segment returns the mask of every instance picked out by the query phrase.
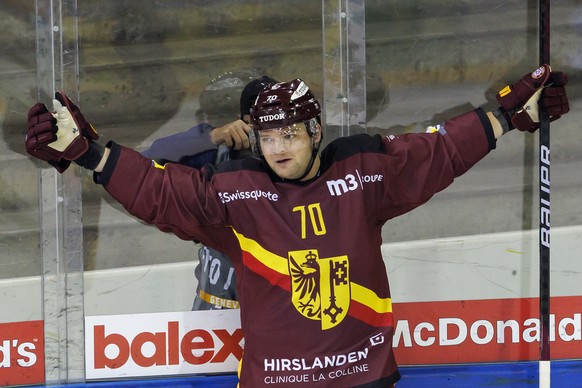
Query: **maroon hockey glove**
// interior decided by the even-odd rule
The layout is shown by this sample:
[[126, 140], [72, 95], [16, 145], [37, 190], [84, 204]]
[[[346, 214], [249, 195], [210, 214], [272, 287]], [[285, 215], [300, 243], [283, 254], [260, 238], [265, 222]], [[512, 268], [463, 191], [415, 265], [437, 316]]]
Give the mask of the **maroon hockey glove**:
[[550, 116], [550, 120], [553, 121], [569, 111], [569, 105], [565, 89], [567, 82], [566, 74], [559, 72], [551, 72], [551, 68], [547, 65], [543, 65], [532, 73], [524, 75], [516, 84], [504, 87], [497, 95], [497, 99], [501, 106], [499, 110], [500, 115], [496, 115], [501, 119], [505, 118], [506, 123], [501, 123], [505, 131], [515, 128], [521, 131], [535, 132], [539, 127], [539, 108], [544, 109]]
[[570, 109], [565, 86], [568, 84], [568, 78], [566, 74], [562, 72], [551, 72], [550, 77], [542, 93], [540, 104], [542, 109], [549, 114], [551, 122], [561, 117], [561, 115], [568, 113]]
[[71, 161], [84, 161], [83, 157], [90, 148], [91, 141], [98, 139], [98, 135], [92, 125], [86, 121], [76, 105], [63, 93], [57, 92], [53, 101], [55, 113], [49, 112], [45, 105], [40, 103], [35, 104], [28, 112], [28, 127], [25, 140], [26, 151], [32, 156], [46, 161], [62, 173], [69, 167]]

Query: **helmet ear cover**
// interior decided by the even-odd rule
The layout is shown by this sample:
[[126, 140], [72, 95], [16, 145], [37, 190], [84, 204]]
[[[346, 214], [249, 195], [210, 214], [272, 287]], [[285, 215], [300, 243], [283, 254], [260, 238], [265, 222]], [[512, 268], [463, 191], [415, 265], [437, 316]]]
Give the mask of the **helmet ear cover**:
[[318, 129], [318, 125], [320, 125], [320, 116], [318, 116], [318, 117], [310, 119], [310, 120], [304, 123], [308, 134], [314, 139], [317, 135], [319, 131]]

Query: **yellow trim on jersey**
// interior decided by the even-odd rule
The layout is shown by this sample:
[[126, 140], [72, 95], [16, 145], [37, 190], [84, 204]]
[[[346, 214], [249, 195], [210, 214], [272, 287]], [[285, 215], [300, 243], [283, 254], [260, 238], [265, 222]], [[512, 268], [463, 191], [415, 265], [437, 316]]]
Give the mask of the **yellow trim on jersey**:
[[160, 169], [165, 170], [165, 165], [162, 165], [158, 163], [154, 160], [152, 160], [154, 167]]
[[369, 307], [378, 313], [383, 313], [392, 312], [392, 305], [391, 298], [379, 298], [374, 291], [371, 290], [356, 283], [351, 282], [351, 290], [352, 300], [353, 300]]
[[[259, 261], [267, 267], [283, 275], [290, 276], [288, 264], [288, 260], [265, 249], [258, 243], [254, 240], [247, 238], [233, 229], [243, 251], [249, 252]], [[380, 298], [374, 291], [351, 281], [351, 299], [357, 302], [369, 307], [378, 313], [387, 313], [392, 312], [392, 305], [391, 298]]]
[[223, 298], [209, 294], [202, 290], [199, 290], [198, 295], [202, 300], [208, 303], [218, 307], [223, 307], [229, 309], [239, 309], [240, 305], [238, 301]]
[[245, 237], [237, 232], [233, 229], [243, 251], [252, 252], [254, 257], [263, 264], [269, 268], [281, 274], [289, 276], [288, 262], [287, 259], [272, 253], [263, 248], [263, 247], [254, 240]]

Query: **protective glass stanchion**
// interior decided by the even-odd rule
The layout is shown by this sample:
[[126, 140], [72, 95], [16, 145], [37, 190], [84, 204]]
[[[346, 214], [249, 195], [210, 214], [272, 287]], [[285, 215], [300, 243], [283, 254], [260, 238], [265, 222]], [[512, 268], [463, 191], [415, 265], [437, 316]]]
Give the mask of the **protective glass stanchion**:
[[324, 45], [323, 49], [324, 75], [324, 88], [323, 109], [327, 128], [326, 138], [331, 139], [341, 136], [345, 136], [366, 131], [366, 57], [365, 34], [365, 0], [322, 0]]
[[[43, 167], [40, 172], [40, 186], [42, 278], [43, 311], [45, 334], [45, 372], [47, 385], [84, 381], [83, 260], [81, 205], [81, 181], [78, 167], [72, 165], [65, 173], [61, 174], [51, 167]], [[77, 4], [75, 0], [48, 1], [36, 0], [37, 22], [36, 30], [37, 48], [37, 76], [38, 98], [50, 108], [55, 91], [59, 89], [66, 90], [75, 97], [70, 91], [78, 91], [78, 59]]]

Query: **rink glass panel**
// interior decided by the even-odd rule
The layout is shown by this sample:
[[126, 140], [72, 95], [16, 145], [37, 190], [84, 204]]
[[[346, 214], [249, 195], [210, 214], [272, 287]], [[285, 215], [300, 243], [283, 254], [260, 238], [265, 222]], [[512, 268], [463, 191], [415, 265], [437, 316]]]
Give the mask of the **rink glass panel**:
[[41, 244], [39, 232], [39, 191], [40, 165], [27, 157], [23, 143], [27, 112], [32, 102], [36, 100], [36, 78], [34, 16], [34, 0], [3, 2], [0, 6], [0, 13], [2, 17], [2, 43], [0, 47], [0, 134], [0, 158], [4, 166], [0, 171], [0, 291], [0, 323], [41, 319], [41, 295], [39, 279], [41, 272]]

